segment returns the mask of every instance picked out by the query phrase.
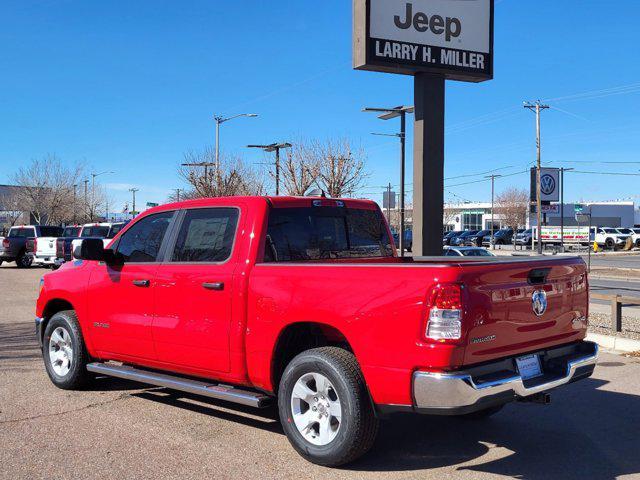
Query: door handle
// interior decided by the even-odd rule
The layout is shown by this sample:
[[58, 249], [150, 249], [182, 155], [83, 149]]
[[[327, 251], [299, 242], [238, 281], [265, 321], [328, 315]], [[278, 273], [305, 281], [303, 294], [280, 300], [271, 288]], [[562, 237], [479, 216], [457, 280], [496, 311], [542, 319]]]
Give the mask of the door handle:
[[150, 285], [150, 281], [145, 279], [146, 280], [133, 280], [133, 285], [139, 287], [149, 287]]
[[206, 282], [202, 284], [202, 287], [209, 290], [215, 290], [220, 291], [224, 289], [224, 283], [222, 282]]

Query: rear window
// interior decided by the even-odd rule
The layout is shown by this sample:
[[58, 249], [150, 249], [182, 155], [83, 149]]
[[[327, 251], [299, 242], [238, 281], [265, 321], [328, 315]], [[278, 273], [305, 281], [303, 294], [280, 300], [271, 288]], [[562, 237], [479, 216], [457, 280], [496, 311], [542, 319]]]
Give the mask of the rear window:
[[265, 262], [309, 261], [325, 259], [393, 257], [393, 251], [385, 223], [377, 210], [353, 209], [342, 207], [299, 207], [297, 208], [277, 208], [270, 211], [265, 251]]
[[89, 226], [83, 228], [82, 232], [81, 237], [95, 237], [106, 238], [109, 232], [109, 226]]
[[35, 230], [32, 228], [11, 228], [9, 234], [9, 238], [19, 238], [34, 237], [35, 235]]
[[63, 230], [61, 227], [49, 226], [40, 226], [39, 229], [41, 238], [42, 237], [58, 237], [62, 235]]
[[112, 225], [111, 229], [107, 237], [107, 238], [111, 239], [115, 237], [119, 232], [126, 224], [124, 223], [119, 223], [121, 224], [116, 224]]
[[80, 233], [80, 227], [68, 227], [66, 228], [65, 228], [62, 236], [67, 237], [78, 237]]

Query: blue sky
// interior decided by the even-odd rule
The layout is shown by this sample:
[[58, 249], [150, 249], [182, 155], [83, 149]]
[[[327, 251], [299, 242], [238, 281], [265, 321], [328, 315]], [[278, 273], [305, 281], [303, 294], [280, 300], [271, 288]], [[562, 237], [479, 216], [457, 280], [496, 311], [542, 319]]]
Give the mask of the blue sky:
[[[17, 166], [52, 152], [67, 162], [85, 161], [92, 171], [114, 170], [117, 174], [100, 177], [120, 207], [129, 198], [128, 187], [137, 186], [139, 201], [164, 201], [172, 188], [183, 187], [175, 171], [185, 151], [213, 144], [213, 114], [258, 113], [259, 118], [235, 120], [222, 126], [222, 148], [256, 163], [264, 162], [263, 154], [245, 149], [245, 145], [308, 137], [347, 136], [367, 150], [370, 176], [361, 194], [379, 200], [383, 185], [398, 183], [398, 148], [395, 139], [372, 136], [371, 132], [395, 132], [396, 125], [360, 112], [363, 106], [392, 106], [412, 103], [412, 78], [403, 76], [357, 71], [351, 69], [351, 2], [347, 0], [261, 2], [257, 1], [51, 1], [5, 0], [0, 6], [0, 183], [6, 183]], [[491, 192], [488, 181], [461, 185], [484, 177], [450, 178], [512, 166], [497, 173], [522, 173], [535, 156], [534, 115], [521, 107], [524, 100], [544, 99], [555, 108], [543, 113], [543, 160], [551, 165], [573, 167], [581, 171], [640, 173], [640, 55], [637, 31], [640, 3], [635, 0], [608, 1], [584, 0], [496, 0], [494, 80], [480, 84], [447, 82], [446, 199], [487, 200]], [[601, 200], [639, 196], [640, 177], [567, 173], [566, 200]], [[497, 192], [509, 186], [527, 187], [527, 174], [518, 174], [496, 181]]]

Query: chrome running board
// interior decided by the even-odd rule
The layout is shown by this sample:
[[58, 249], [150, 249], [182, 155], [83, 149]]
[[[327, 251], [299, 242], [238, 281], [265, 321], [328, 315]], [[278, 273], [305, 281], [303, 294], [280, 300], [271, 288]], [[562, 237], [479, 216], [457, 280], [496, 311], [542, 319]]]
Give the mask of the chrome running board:
[[263, 393], [244, 390], [230, 386], [217, 384], [153, 371], [139, 369], [130, 366], [104, 363], [91, 363], [87, 365], [87, 370], [94, 373], [125, 379], [185, 392], [263, 409], [271, 404], [271, 398]]

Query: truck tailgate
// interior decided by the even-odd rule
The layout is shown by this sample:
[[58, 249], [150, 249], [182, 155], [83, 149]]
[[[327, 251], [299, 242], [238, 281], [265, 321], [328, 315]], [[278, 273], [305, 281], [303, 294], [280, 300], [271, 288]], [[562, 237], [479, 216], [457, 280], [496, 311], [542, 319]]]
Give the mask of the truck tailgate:
[[[475, 364], [504, 357], [583, 339], [586, 333], [588, 310], [588, 284], [584, 262], [576, 257], [560, 259], [512, 263], [498, 262], [494, 266], [465, 264], [463, 268], [462, 281], [467, 290], [469, 310], [465, 314], [464, 325], [467, 343], [464, 356], [464, 364]], [[541, 308], [546, 298], [546, 309]]]

